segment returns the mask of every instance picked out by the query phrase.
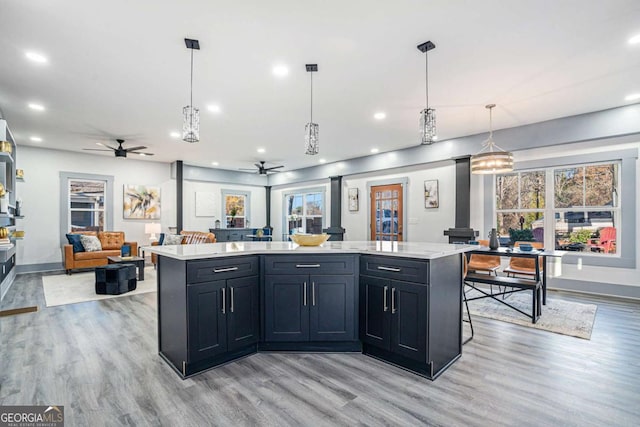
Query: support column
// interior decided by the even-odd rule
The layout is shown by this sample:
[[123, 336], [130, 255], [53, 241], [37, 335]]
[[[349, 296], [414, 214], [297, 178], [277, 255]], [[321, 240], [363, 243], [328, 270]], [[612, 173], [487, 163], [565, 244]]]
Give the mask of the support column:
[[271, 192], [272, 186], [265, 186], [265, 191], [266, 213], [266, 227], [271, 228], [269, 229], [273, 230], [273, 228], [271, 225]]
[[331, 197], [330, 222], [330, 227], [324, 230], [323, 231], [330, 235], [329, 240], [336, 241], [342, 241], [345, 230], [341, 225], [342, 187], [342, 176], [333, 176], [335, 177], [330, 177], [331, 181], [330, 187]]
[[183, 229], [183, 161], [179, 160], [176, 163], [176, 228], [176, 233], [179, 234]]
[[470, 228], [470, 156], [455, 159], [456, 165], [456, 194], [455, 217], [455, 228]]

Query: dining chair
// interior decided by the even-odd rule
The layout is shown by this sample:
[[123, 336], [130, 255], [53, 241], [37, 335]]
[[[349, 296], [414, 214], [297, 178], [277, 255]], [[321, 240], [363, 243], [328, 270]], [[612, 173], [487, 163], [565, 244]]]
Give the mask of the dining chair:
[[[500, 266], [500, 257], [493, 255], [471, 254], [468, 264], [468, 270], [475, 272], [486, 272], [489, 274], [497, 275], [497, 271]], [[489, 240], [478, 240], [479, 245], [489, 247]]]
[[[510, 257], [509, 266], [503, 270], [508, 276], [513, 277], [517, 275], [522, 275], [535, 277], [536, 273], [536, 261], [540, 263], [540, 273], [543, 273], [544, 266], [542, 261], [543, 257], [538, 257], [538, 259], [532, 258]], [[514, 245], [515, 249], [522, 244], [530, 244], [535, 249], [543, 249], [544, 246], [543, 242], [531, 242], [517, 241]]]

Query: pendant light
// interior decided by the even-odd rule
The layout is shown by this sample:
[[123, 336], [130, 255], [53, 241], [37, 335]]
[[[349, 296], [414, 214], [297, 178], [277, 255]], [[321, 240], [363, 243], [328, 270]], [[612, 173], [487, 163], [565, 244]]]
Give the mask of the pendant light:
[[310, 155], [317, 155], [319, 152], [319, 125], [313, 122], [313, 79], [312, 81], [313, 72], [317, 72], [318, 68], [317, 64], [306, 64], [306, 69], [310, 74], [311, 99], [310, 102], [311, 107], [310, 110], [310, 122], [305, 125], [305, 154]]
[[200, 49], [198, 40], [185, 38], [186, 47], [191, 50], [191, 69], [190, 92], [190, 103], [183, 108], [183, 125], [182, 140], [191, 143], [199, 142], [199, 110], [193, 106], [193, 51]]
[[435, 109], [429, 107], [428, 86], [428, 51], [434, 49], [435, 45], [430, 40], [417, 46], [418, 49], [425, 54], [425, 59], [426, 63], [425, 70], [425, 98], [426, 108], [420, 112], [420, 123], [421, 145], [431, 145], [437, 139], [436, 130], [436, 122]]
[[512, 153], [503, 150], [495, 144], [493, 140], [492, 123], [492, 109], [497, 105], [493, 104], [489, 104], [485, 107], [489, 109], [490, 121], [490, 129], [488, 139], [483, 142], [483, 147], [481, 151], [475, 155], [471, 156], [471, 172], [474, 174], [492, 174], [509, 172], [513, 170], [513, 157]]

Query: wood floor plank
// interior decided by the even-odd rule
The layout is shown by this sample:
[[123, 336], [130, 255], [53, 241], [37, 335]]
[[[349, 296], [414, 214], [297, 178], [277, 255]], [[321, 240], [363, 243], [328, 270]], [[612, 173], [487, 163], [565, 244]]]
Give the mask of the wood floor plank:
[[584, 340], [474, 316], [475, 338], [463, 348], [463, 356], [434, 382], [361, 354], [260, 353], [234, 362], [183, 381], [157, 355], [156, 293], [46, 308], [42, 288], [42, 274], [20, 274], [0, 306], [1, 310], [37, 305], [42, 309], [30, 314], [0, 318], [0, 404], [65, 404], [66, 425], [202, 426], [207, 425], [261, 426], [340, 425], [544, 426], [640, 425], [640, 358], [640, 302], [591, 295], [550, 292], [548, 297], [599, 305], [591, 340]]

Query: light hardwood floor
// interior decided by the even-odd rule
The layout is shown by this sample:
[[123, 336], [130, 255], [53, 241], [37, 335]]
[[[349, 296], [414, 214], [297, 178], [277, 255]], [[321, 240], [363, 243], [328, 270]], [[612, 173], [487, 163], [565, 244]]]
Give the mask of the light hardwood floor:
[[20, 274], [0, 307], [0, 310], [38, 304], [39, 312], [0, 318], [0, 404], [65, 405], [66, 426], [135, 425], [200, 426], [306, 425], [310, 426], [339, 425], [544, 426], [640, 426], [640, 306], [639, 302], [551, 292], [549, 298], [567, 299], [599, 305], [591, 341], [475, 317], [476, 338], [464, 347], [463, 357], [434, 382], [359, 354], [257, 354], [183, 381], [157, 356], [156, 293], [48, 308], [44, 304], [41, 274]]

